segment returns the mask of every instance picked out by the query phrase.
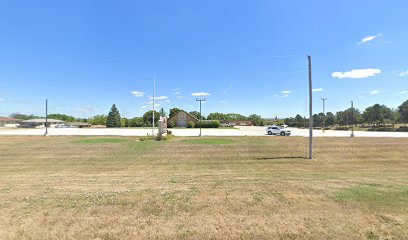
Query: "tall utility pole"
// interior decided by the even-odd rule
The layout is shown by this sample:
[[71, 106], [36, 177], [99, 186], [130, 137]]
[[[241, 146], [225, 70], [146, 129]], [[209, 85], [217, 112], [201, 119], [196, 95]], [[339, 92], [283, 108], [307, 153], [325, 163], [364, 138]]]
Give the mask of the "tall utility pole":
[[309, 79], [309, 159], [313, 159], [313, 110], [312, 106], [313, 108], [312, 102], [313, 104], [312, 97], [313, 97], [312, 92], [312, 65], [311, 56], [308, 55], [308, 61]]
[[48, 134], [48, 99], [46, 99], [45, 104], [45, 114], [46, 112], [45, 126], [46, 130], [44, 136], [47, 136]]
[[152, 137], [154, 137], [155, 121], [155, 75], [153, 78], [153, 102], [152, 100], [153, 104], [153, 112], [152, 116], [153, 114], [152, 125]]
[[322, 118], [323, 123], [323, 127], [322, 130], [324, 134], [325, 129], [324, 131], [325, 125], [325, 100], [326, 102], [327, 98], [321, 98], [321, 99], [323, 103], [323, 120]]
[[351, 119], [352, 117], [351, 121], [352, 127], [352, 132], [350, 136], [350, 137], [354, 137], [354, 108], [353, 101], [351, 101], [351, 114], [352, 112], [351, 116], [352, 114]]
[[199, 118], [200, 126], [200, 132], [199, 136], [201, 137], [202, 135], [202, 130], [201, 126], [202, 120], [202, 106], [201, 108], [202, 102], [206, 100], [205, 98], [203, 99], [198, 99], [198, 98], [195, 100], [200, 102], [200, 120]]

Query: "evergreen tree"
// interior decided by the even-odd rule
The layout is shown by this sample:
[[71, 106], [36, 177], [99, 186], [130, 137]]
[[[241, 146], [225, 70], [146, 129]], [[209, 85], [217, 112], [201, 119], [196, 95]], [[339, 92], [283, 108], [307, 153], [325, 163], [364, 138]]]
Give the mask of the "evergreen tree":
[[159, 112], [160, 116], [163, 117], [167, 117], [167, 112], [163, 109], [165, 108], [161, 108]]
[[106, 126], [110, 128], [121, 127], [121, 117], [119, 112], [115, 105], [116, 104], [113, 104], [107, 118]]

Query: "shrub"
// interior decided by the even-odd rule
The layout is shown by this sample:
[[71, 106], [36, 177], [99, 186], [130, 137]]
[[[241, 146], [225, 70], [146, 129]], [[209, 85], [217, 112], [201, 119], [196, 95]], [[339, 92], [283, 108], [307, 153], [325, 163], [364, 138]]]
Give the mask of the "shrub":
[[174, 128], [176, 125], [174, 121], [170, 121], [168, 124], [168, 128]]
[[190, 121], [190, 123], [189, 121], [187, 127], [190, 128], [194, 128], [195, 127], [195, 123]]
[[165, 141], [168, 141], [173, 139], [174, 137], [174, 135], [170, 133], [171, 134], [164, 135], [162, 139]]
[[[203, 128], [219, 128], [221, 124], [220, 123], [218, 120], [214, 120], [210, 121], [206, 120], [208, 121], [202, 121], [201, 126]], [[201, 127], [199, 122], [194, 126], [197, 128]]]

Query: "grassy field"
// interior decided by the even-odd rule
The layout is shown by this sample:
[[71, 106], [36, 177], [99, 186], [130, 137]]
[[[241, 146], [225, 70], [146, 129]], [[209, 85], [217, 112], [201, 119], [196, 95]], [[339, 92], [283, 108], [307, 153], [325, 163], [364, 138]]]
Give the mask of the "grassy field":
[[315, 161], [306, 159], [307, 139], [290, 137], [195, 138], [178, 138], [163, 142], [140, 141], [136, 138], [96, 137], [0, 137], [0, 239], [408, 239], [408, 139], [354, 138], [316, 138], [315, 143]]

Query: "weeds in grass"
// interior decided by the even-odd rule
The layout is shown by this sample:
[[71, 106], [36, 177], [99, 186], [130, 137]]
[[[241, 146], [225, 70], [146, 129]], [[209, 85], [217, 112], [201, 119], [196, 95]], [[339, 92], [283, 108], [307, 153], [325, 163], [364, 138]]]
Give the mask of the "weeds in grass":
[[84, 139], [72, 141], [72, 143], [79, 144], [93, 144], [110, 143], [120, 143], [129, 141], [128, 139], [114, 138], [98, 138], [96, 139]]
[[226, 138], [195, 138], [193, 139], [185, 139], [181, 141], [183, 142], [193, 144], [203, 144], [216, 145], [231, 144], [236, 142], [235, 140]]

